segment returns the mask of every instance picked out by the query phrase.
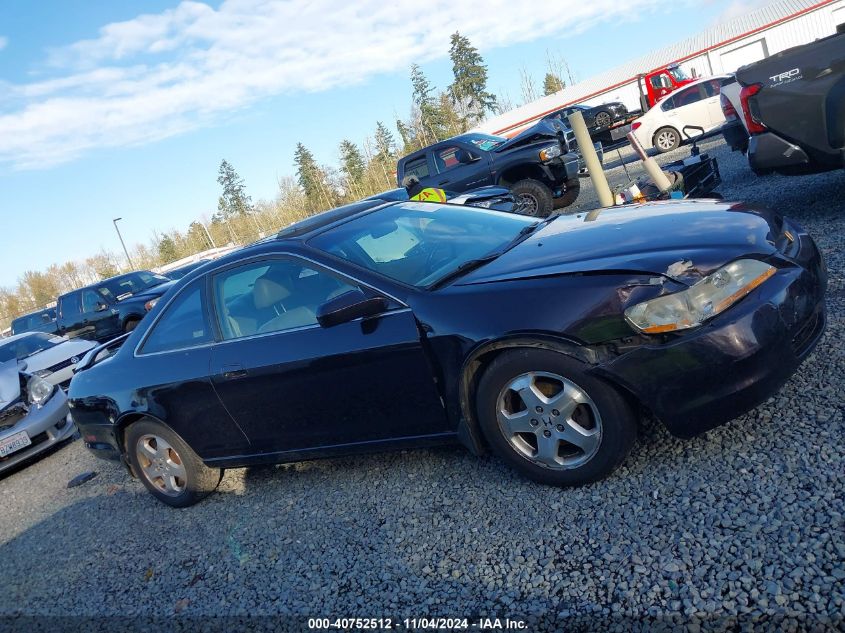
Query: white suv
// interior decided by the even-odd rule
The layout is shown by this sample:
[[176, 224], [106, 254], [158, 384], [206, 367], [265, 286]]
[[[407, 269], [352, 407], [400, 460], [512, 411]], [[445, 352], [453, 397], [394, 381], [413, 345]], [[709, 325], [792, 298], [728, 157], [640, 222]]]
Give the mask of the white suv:
[[632, 123], [632, 129], [645, 149], [655, 148], [661, 152], [668, 152], [678, 147], [684, 139], [702, 133], [697, 130], [688, 134], [683, 133], [684, 126], [697, 126], [707, 132], [725, 123], [725, 119], [720, 102], [721, 83], [729, 76], [720, 75], [700, 79], [676, 90], [662, 99], [644, 115]]

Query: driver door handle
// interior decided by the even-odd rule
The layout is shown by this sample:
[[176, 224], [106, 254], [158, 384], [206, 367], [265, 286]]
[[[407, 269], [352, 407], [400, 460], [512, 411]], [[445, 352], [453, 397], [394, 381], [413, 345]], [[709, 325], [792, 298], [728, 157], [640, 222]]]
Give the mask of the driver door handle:
[[242, 365], [238, 364], [227, 364], [223, 366], [222, 375], [224, 379], [229, 380], [241, 378], [246, 377], [248, 372]]
[[443, 180], [438, 183], [440, 185], [444, 185], [449, 183], [450, 182], [447, 178], [446, 180]]

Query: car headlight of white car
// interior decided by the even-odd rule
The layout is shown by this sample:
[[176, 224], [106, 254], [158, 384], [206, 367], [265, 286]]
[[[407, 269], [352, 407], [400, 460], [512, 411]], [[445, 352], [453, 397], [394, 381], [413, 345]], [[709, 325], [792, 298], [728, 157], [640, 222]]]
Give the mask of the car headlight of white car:
[[51, 384], [39, 376], [34, 375], [29, 378], [27, 385], [28, 401], [31, 404], [41, 407], [51, 398], [55, 391], [55, 386]]
[[644, 333], [654, 334], [694, 328], [719, 314], [744, 297], [777, 272], [775, 268], [758, 260], [742, 259], [726, 265], [701, 280], [686, 290], [666, 295], [637, 304], [626, 309], [625, 316], [630, 324]]

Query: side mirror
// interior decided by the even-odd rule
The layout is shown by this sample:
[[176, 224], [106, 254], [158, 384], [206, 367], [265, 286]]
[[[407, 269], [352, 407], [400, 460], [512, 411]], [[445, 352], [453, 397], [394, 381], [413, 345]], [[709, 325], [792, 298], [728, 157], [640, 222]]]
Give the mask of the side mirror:
[[457, 151], [456, 156], [455, 156], [459, 163], [464, 164], [468, 164], [480, 160], [480, 156], [479, 156], [468, 150], [461, 149]]
[[95, 312], [100, 312], [104, 311], [108, 309], [108, 305], [102, 302], [98, 302], [95, 307]]
[[357, 319], [375, 315], [385, 311], [389, 302], [383, 297], [368, 297], [360, 289], [356, 288], [331, 299], [320, 306], [317, 311], [316, 318], [320, 325], [327, 328]]

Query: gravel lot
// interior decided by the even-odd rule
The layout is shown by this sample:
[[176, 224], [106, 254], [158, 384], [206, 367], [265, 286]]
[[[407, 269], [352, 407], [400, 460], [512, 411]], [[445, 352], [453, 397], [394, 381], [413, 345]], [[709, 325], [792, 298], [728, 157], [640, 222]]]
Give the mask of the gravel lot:
[[[459, 448], [397, 453], [227, 472], [218, 493], [197, 506], [178, 512], [158, 503], [118, 466], [92, 458], [78, 441], [1, 480], [0, 557], [3, 569], [0, 615], [128, 615], [153, 617], [219, 615], [418, 617], [512, 617], [528, 622], [528, 630], [669, 628], [683, 621], [689, 630], [770, 628], [831, 630], [845, 626], [844, 422], [845, 340], [845, 173], [794, 178], [753, 176], [743, 158], [715, 140], [707, 147], [719, 157], [725, 197], [779, 208], [809, 229], [824, 251], [830, 271], [828, 330], [818, 349], [775, 398], [730, 424], [688, 442], [672, 438], [660, 427], [646, 426], [628, 462], [608, 480], [573, 491], [543, 487], [521, 479], [492, 455], [478, 460]], [[99, 476], [78, 488], [66, 489], [69, 478], [91, 469]], [[590, 186], [585, 182], [580, 205], [595, 204]], [[626, 180], [620, 167], [610, 171], [612, 185]], [[281, 619], [292, 628], [305, 628], [305, 620]]]

